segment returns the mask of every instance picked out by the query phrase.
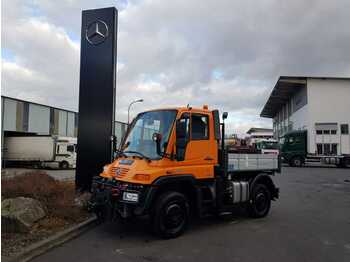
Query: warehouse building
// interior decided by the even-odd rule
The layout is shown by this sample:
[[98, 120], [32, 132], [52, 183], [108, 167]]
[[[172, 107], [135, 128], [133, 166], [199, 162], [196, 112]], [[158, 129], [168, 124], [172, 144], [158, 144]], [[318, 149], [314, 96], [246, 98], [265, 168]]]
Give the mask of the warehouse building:
[[307, 130], [308, 151], [312, 153], [321, 154], [334, 154], [345, 153], [349, 154], [350, 150], [349, 123], [350, 125], [350, 78], [320, 77], [305, 77], [281, 76], [275, 85], [260, 115], [262, 117], [273, 118], [273, 132], [275, 138], [279, 138], [288, 131], [297, 130]]
[[[1, 111], [2, 113], [1, 118], [2, 136], [24, 135], [28, 134], [43, 135], [52, 135], [72, 137], [77, 137], [78, 127], [78, 113], [76, 112], [64, 109], [22, 100], [5, 96], [1, 96]], [[126, 130], [127, 124], [122, 122], [116, 121], [115, 124], [115, 133], [119, 143]]]

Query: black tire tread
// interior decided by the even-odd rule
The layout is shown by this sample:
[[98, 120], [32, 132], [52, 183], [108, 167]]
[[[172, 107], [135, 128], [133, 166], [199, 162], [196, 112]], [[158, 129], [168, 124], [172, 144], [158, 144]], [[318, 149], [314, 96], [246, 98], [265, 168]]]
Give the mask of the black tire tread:
[[[187, 226], [189, 218], [189, 206], [187, 198], [181, 193], [174, 191], [168, 191], [163, 193], [157, 198], [155, 206], [152, 217], [153, 231], [156, 235], [161, 237], [165, 239], [174, 238], [180, 236], [185, 230]], [[182, 201], [184, 201], [184, 202], [186, 209], [186, 221], [184, 226], [177, 232], [173, 234], [171, 234], [168, 232], [163, 232], [160, 227], [161, 210], [168, 202], [176, 198], [177, 198]]]

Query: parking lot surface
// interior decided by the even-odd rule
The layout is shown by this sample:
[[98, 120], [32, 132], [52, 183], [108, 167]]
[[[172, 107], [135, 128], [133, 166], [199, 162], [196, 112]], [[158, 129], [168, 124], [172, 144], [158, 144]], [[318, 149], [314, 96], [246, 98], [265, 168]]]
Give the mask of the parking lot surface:
[[307, 168], [296, 168], [284, 167], [282, 174], [277, 174], [274, 178], [275, 182], [280, 188], [280, 199], [272, 204], [271, 213], [264, 219], [252, 219], [241, 215], [229, 216], [223, 219], [211, 218], [193, 221], [186, 233], [177, 239], [165, 240], [158, 239], [153, 236], [146, 221], [139, 221], [127, 224], [111, 223], [98, 226], [77, 238], [66, 243], [33, 260], [36, 261], [66, 261], [163, 261], [255, 261], [300, 261], [350, 261], [350, 169], [324, 168], [311, 167]]

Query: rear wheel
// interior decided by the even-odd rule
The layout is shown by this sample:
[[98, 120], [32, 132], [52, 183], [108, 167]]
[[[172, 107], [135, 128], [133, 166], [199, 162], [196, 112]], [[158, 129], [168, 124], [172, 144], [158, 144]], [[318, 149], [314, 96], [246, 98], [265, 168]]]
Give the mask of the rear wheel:
[[60, 164], [60, 168], [63, 169], [68, 169], [69, 167], [69, 163], [65, 161], [62, 161]]
[[271, 205], [271, 193], [265, 184], [256, 184], [253, 189], [252, 191], [250, 203], [249, 210], [250, 215], [255, 218], [265, 217], [268, 213], [270, 209]]
[[304, 162], [302, 157], [298, 156], [296, 156], [292, 158], [290, 162], [290, 166], [296, 167], [300, 167], [302, 166]]
[[166, 239], [170, 238], [174, 238], [182, 234], [185, 230], [187, 226], [189, 218], [189, 206], [188, 201], [184, 195], [178, 192], [166, 192], [157, 199], [153, 216], [153, 229], [156, 234], [161, 237]]

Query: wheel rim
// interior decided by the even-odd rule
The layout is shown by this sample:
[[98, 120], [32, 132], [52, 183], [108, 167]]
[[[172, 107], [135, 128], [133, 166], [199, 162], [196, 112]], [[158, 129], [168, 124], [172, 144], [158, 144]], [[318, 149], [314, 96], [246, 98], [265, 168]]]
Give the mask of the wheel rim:
[[263, 192], [258, 192], [256, 196], [255, 201], [256, 210], [260, 213], [265, 212], [266, 208], [267, 210], [268, 204], [267, 197], [265, 193]]
[[300, 166], [301, 164], [301, 163], [300, 159], [295, 159], [294, 162], [295, 166]]
[[182, 207], [177, 203], [173, 203], [168, 206], [165, 211], [164, 222], [165, 229], [172, 230], [179, 228], [184, 222], [185, 218], [185, 213]]

